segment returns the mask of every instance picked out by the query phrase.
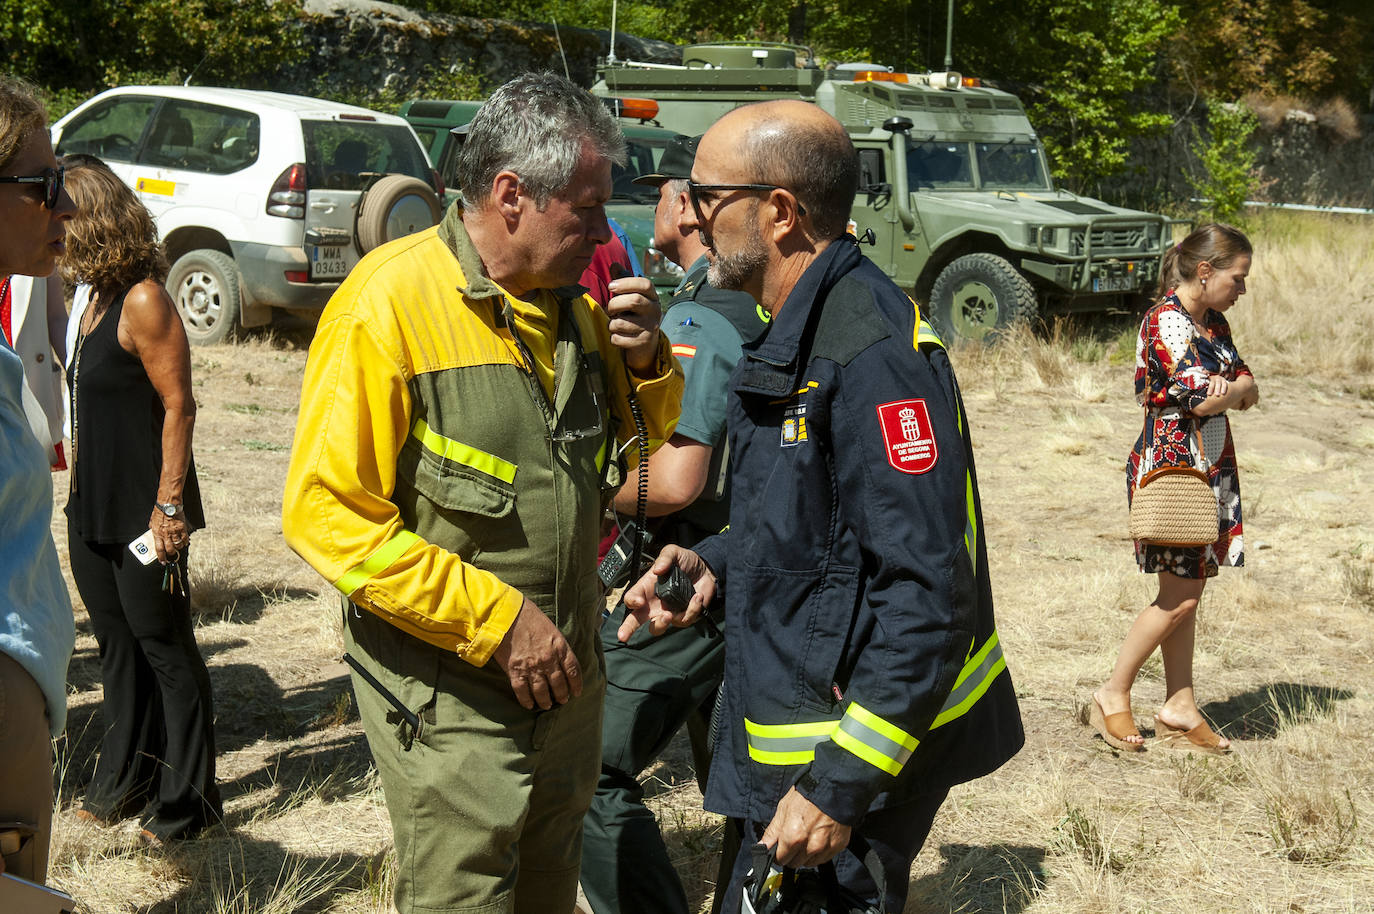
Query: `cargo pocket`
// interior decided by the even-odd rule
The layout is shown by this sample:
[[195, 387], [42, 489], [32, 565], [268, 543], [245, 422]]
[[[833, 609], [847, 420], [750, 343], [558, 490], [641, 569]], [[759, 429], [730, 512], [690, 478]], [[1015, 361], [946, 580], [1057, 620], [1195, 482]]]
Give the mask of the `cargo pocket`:
[[515, 510], [516, 495], [513, 483], [475, 468], [435, 456], [412, 439], [403, 447], [397, 463], [397, 484], [393, 497], [406, 527], [427, 541], [440, 542], [467, 561], [473, 561], [480, 549], [490, 549], [502, 525], [492, 525], [490, 520], [509, 518]]

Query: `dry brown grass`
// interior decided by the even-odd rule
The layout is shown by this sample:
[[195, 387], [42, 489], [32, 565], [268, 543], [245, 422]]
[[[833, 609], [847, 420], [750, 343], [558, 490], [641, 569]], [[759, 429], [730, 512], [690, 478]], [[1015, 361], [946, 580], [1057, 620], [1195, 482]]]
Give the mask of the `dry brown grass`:
[[[1028, 746], [1000, 772], [954, 790], [914, 868], [910, 911], [925, 914], [1057, 913], [1368, 912], [1373, 895], [1374, 669], [1374, 488], [1368, 462], [1374, 450], [1374, 299], [1365, 289], [1374, 264], [1374, 225], [1329, 219], [1274, 218], [1258, 224], [1251, 291], [1231, 314], [1237, 341], [1261, 382], [1260, 407], [1234, 417], [1246, 512], [1247, 564], [1210, 582], [1199, 614], [1196, 665], [1199, 701], [1237, 747], [1226, 759], [1157, 750], [1129, 757], [1111, 751], [1081, 724], [1080, 713], [1135, 613], [1153, 596], [1152, 580], [1136, 573], [1125, 534], [1124, 459], [1141, 423], [1132, 396], [1131, 322], [1063, 323], [1045, 334], [1015, 333], [996, 347], [955, 351], [975, 441], [1000, 629], [1026, 722]], [[82, 912], [387, 912], [394, 864], [388, 819], [352, 704], [340, 652], [338, 599], [281, 542], [277, 511], [305, 352], [270, 339], [196, 350], [197, 455], [211, 527], [197, 536], [192, 562], [202, 643], [216, 691], [226, 830], [161, 856], [138, 847], [133, 823], [103, 832], [73, 818], [98, 744], [100, 689], [94, 642], [83, 614], [72, 672], [72, 725], [60, 749], [62, 768], [51, 879], [80, 899]], [[647, 775], [647, 787], [695, 909], [709, 905], [721, 825], [702, 810], [683, 741]], [[1134, 694], [1137, 720], [1147, 736], [1164, 688], [1158, 657], [1147, 664]]]

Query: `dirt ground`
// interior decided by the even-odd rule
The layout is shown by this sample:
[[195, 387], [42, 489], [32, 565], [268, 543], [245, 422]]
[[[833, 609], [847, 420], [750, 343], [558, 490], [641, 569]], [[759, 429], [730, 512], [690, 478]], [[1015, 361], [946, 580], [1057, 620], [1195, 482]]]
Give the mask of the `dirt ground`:
[[[1374, 390], [1366, 376], [1311, 376], [1285, 369], [1281, 352], [1250, 359], [1264, 392], [1259, 408], [1232, 416], [1241, 469], [1247, 562], [1209, 584], [1198, 620], [1196, 675], [1203, 710], [1237, 745], [1226, 759], [1161, 750], [1126, 757], [1111, 750], [1080, 722], [1083, 702], [1106, 673], [1130, 621], [1153, 595], [1152, 580], [1136, 572], [1126, 531], [1123, 461], [1140, 425], [1128, 365], [1110, 351], [1027, 337], [999, 349], [956, 352], [974, 437], [1001, 636], [1028, 732], [1026, 747], [1004, 770], [953, 791], [914, 870], [909, 912], [1349, 912], [1374, 910], [1374, 853], [1371, 842], [1374, 729], [1374, 542], [1369, 519], [1374, 507]], [[82, 912], [388, 912], [390, 828], [340, 658], [338, 598], [281, 540], [279, 510], [305, 355], [301, 333], [194, 350], [192, 371], [199, 405], [194, 448], [209, 526], [193, 540], [191, 563], [200, 644], [210, 666], [217, 710], [218, 772], [226, 804], [227, 830], [160, 855], [138, 847], [136, 822], [101, 831], [73, 818], [99, 744], [101, 690], [95, 642], [79, 599], [68, 736], [59, 744], [60, 790], [51, 880], [77, 897]], [[694, 906], [709, 906], [720, 823], [702, 811], [681, 742], [647, 780]], [[1148, 664], [1133, 697], [1146, 736], [1163, 691], [1158, 656]], [[64, 546], [65, 479], [56, 477], [54, 536]]]

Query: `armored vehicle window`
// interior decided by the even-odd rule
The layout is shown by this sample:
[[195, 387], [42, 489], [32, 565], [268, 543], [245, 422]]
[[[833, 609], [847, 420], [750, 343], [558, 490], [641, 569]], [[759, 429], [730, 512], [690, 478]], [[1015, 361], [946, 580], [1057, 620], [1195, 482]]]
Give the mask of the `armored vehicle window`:
[[858, 150], [860, 169], [860, 192], [869, 191], [875, 191], [886, 186], [886, 178], [882, 150], [874, 148], [863, 148]]
[[1037, 144], [1029, 142], [1011, 141], [1009, 142], [983, 143], [975, 144], [981, 186], [985, 189], [1000, 190], [1052, 190], [1044, 164], [1044, 159]]
[[973, 189], [973, 183], [969, 145], [963, 141], [910, 140], [907, 154], [907, 166], [909, 187], [914, 190], [925, 189]]
[[613, 191], [612, 198], [622, 200], [657, 199], [657, 192], [654, 188], [632, 184], [633, 179], [641, 175], [654, 173], [657, 166], [657, 162], [666, 147], [666, 140], [634, 138], [626, 138], [626, 164], [623, 168], [617, 164], [612, 166]]

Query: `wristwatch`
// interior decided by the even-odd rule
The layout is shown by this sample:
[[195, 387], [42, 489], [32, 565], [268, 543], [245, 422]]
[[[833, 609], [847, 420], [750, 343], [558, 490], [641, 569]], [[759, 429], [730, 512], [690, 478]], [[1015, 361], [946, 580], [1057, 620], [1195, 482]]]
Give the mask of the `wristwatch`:
[[164, 513], [167, 517], [172, 518], [176, 516], [181, 510], [181, 506], [168, 503], [155, 502], [155, 508]]

